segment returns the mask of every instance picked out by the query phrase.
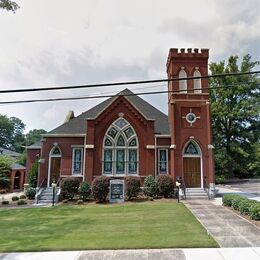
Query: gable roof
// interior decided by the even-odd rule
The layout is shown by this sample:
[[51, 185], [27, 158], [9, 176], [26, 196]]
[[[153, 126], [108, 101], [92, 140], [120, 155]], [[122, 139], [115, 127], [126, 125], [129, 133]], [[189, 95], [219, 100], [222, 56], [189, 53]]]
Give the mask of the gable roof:
[[40, 140], [38, 141], [33, 144], [26, 147], [26, 149], [41, 149], [42, 147], [42, 141]]
[[19, 157], [21, 154], [14, 151], [13, 151], [0, 147], [0, 155], [4, 155], [12, 157]]
[[82, 135], [86, 134], [87, 123], [86, 119], [95, 119], [101, 113], [119, 97], [117, 96], [124, 96], [144, 117], [148, 120], [155, 120], [155, 134], [168, 134], [170, 133], [168, 120], [168, 116], [163, 113], [128, 89], [125, 89], [114, 96], [104, 101], [87, 111], [65, 123], [54, 129], [43, 136], [60, 135]]

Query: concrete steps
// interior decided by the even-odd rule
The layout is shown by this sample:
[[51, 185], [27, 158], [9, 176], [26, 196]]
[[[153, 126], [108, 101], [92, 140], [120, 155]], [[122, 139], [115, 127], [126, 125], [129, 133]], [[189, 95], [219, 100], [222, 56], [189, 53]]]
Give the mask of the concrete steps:
[[206, 191], [202, 188], [186, 188], [186, 199], [208, 199], [208, 195]]
[[[52, 187], [47, 187], [49, 188], [45, 188], [42, 192], [38, 199], [38, 204], [48, 204], [52, 203], [53, 197], [53, 191]], [[55, 202], [57, 201], [57, 197], [55, 194]]]

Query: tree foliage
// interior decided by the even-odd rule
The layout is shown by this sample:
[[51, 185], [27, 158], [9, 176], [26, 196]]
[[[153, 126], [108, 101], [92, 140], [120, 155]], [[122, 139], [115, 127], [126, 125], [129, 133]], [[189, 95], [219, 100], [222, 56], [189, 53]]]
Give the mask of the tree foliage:
[[16, 10], [20, 8], [18, 4], [16, 2], [8, 0], [0, 0], [0, 8], [3, 9], [8, 10], [6, 11], [11, 11], [15, 13]]
[[[215, 164], [216, 174], [223, 175], [227, 177], [250, 177], [255, 176], [260, 173], [259, 152], [259, 131], [260, 127], [259, 120], [259, 89], [259, 81], [254, 74], [246, 75], [211, 78], [210, 83], [211, 87], [226, 87], [224, 88], [216, 88], [210, 90], [212, 109], [212, 118], [213, 142], [215, 149]], [[223, 61], [219, 63], [210, 63], [210, 69], [213, 75], [227, 73], [250, 72], [260, 63], [251, 61], [251, 55], [245, 55], [240, 63], [238, 56], [231, 56], [228, 60], [227, 64]]]
[[48, 133], [43, 129], [32, 129], [34, 130], [30, 130], [26, 135], [26, 144], [27, 146], [31, 145], [40, 140], [41, 140], [42, 133], [43, 134]]
[[8, 188], [10, 184], [10, 176], [12, 160], [9, 157], [2, 155], [0, 157], [0, 189], [8, 189]]

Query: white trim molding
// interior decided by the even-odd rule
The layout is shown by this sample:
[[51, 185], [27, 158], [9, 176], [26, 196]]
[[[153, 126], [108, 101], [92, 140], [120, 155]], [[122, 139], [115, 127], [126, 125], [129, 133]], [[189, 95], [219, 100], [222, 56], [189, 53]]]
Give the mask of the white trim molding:
[[94, 144], [86, 144], [85, 147], [85, 149], [94, 149]]
[[147, 144], [146, 149], [155, 149], [155, 145], [148, 145]]

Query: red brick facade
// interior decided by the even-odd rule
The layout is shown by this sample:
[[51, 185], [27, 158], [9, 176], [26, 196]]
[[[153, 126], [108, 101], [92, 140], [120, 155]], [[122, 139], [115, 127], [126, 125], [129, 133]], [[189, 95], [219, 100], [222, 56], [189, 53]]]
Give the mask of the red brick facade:
[[[182, 176], [183, 179], [188, 178], [186, 169], [192, 168], [195, 173], [199, 168], [200, 182], [197, 186], [203, 186], [203, 178], [206, 176], [209, 183], [214, 183], [214, 179], [213, 158], [211, 140], [210, 107], [208, 89], [208, 79], [203, 79], [199, 82], [192, 79], [182, 84], [188, 89], [180, 91], [179, 81], [175, 80], [169, 83], [169, 89], [170, 91], [168, 101], [168, 124], [165, 129], [170, 127], [170, 131], [162, 131], [158, 134], [155, 129], [155, 124], [157, 119], [152, 116], [148, 117], [147, 113], [134, 104], [124, 95], [120, 95], [102, 109], [92, 117], [87, 117], [83, 123], [87, 132], [83, 133], [67, 134], [69, 133], [54, 134], [50, 133], [44, 136], [43, 143], [40, 155], [41, 159], [40, 170], [40, 174], [38, 184], [50, 179], [51, 160], [50, 156], [53, 151], [54, 147], [58, 147], [58, 151], [52, 158], [60, 158], [55, 161], [60, 171], [59, 177], [66, 177], [73, 176], [74, 158], [73, 149], [75, 148], [83, 151], [81, 161], [82, 165], [81, 170], [82, 174], [76, 175], [86, 181], [90, 182], [97, 176], [104, 174], [104, 137], [111, 124], [119, 118], [123, 118], [133, 127], [138, 143], [138, 170], [137, 175], [143, 178], [150, 175], [156, 176], [160, 171], [160, 165], [166, 165], [168, 170], [164, 173], [171, 175], [175, 180], [177, 176]], [[186, 53], [183, 48], [179, 53], [177, 49], [171, 49], [169, 55], [167, 63], [167, 71], [169, 79], [178, 78], [181, 70], [188, 77], [192, 77], [197, 75], [208, 76], [208, 50], [202, 50], [199, 52], [197, 48], [192, 51], [190, 48]], [[32, 162], [35, 161], [36, 151], [28, 149], [28, 157], [27, 170], [31, 167]], [[184, 161], [188, 161], [190, 157], [190, 162], [184, 167]], [[191, 166], [194, 160], [199, 166]], [[190, 141], [193, 146], [187, 147]], [[201, 94], [198, 85], [202, 88]], [[194, 84], [197, 88], [194, 92]], [[162, 130], [164, 126], [160, 126]]]

